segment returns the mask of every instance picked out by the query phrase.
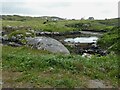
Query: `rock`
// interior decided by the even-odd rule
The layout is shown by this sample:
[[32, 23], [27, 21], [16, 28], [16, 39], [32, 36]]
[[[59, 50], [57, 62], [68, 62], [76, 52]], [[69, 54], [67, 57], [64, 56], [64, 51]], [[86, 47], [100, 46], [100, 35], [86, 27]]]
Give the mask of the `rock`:
[[6, 35], [5, 35], [1, 38], [4, 40], [8, 40], [8, 36]]
[[13, 42], [18, 40], [17, 39], [15, 36], [12, 36], [11, 38], [11, 42], [12, 40]]
[[88, 84], [88, 88], [112, 88], [112, 86], [104, 83], [103, 81], [100, 81], [96, 79], [97, 80], [89, 80]]
[[82, 57], [92, 58], [90, 57], [92, 57], [92, 55], [87, 53], [83, 53]]
[[9, 42], [8, 44], [9, 46], [18, 47], [22, 46], [23, 45], [13, 42]]
[[31, 33], [35, 33], [35, 31], [30, 29], [27, 31], [33, 32]]
[[26, 35], [30, 36], [31, 34], [32, 33], [26, 32]]
[[1, 35], [0, 37], [0, 43], [2, 43], [2, 39], [3, 39]]
[[61, 33], [57, 32], [53, 32], [54, 35], [59, 35]]
[[23, 35], [21, 34], [17, 34], [16, 37], [17, 39], [21, 39]]
[[63, 44], [56, 40], [52, 38], [48, 37], [37, 37], [33, 38], [27, 38], [27, 42], [29, 43], [26, 43], [34, 48], [41, 49], [41, 50], [45, 50], [55, 53], [61, 53], [66, 54], [70, 54], [70, 52], [68, 50]]

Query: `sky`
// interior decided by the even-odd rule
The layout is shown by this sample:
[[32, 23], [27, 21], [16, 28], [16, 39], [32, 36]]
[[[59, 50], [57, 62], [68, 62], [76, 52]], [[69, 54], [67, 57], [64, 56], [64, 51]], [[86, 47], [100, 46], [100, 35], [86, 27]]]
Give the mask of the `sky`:
[[89, 17], [94, 17], [96, 19], [114, 18], [116, 18], [118, 17], [118, 1], [120, 0], [0, 0], [0, 1], [2, 5], [0, 5], [1, 7], [0, 14], [3, 15], [14, 15], [31, 16], [57, 16], [62, 18], [73, 19], [78, 19], [83, 18], [87, 19]]

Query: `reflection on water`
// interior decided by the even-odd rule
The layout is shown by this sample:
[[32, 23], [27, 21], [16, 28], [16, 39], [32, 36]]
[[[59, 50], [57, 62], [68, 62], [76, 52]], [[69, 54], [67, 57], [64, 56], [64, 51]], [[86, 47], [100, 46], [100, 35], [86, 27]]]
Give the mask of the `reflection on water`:
[[96, 43], [98, 39], [98, 37], [79, 37], [75, 38], [67, 38], [64, 40], [65, 42], [78, 43]]

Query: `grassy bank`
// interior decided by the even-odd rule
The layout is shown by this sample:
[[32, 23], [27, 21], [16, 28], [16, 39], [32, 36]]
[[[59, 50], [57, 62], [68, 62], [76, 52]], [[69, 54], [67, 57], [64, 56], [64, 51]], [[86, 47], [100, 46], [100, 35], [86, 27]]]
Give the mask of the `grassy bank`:
[[98, 43], [101, 47], [110, 51], [114, 51], [117, 55], [118, 54], [120, 53], [120, 36], [119, 35], [120, 27], [115, 27], [108, 32], [103, 35], [98, 42]]
[[111, 54], [107, 56], [98, 57], [96, 56], [91, 57], [93, 58], [88, 58], [82, 57], [79, 55], [69, 55], [53, 54], [46, 51], [42, 51], [31, 49], [24, 47], [19, 47], [15, 48], [8, 46], [3, 46], [3, 53], [2, 58], [3, 58], [2, 62], [3, 68], [3, 87], [87, 87], [88, 85], [88, 81], [96, 79], [103, 80], [113, 86], [117, 87], [118, 83], [118, 57], [115, 55]]

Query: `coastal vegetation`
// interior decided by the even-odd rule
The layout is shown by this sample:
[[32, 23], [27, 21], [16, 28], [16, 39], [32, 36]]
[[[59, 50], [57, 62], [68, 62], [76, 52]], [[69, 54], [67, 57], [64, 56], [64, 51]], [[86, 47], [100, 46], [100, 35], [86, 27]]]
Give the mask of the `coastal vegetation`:
[[[6, 36], [8, 41], [14, 38], [12, 37], [16, 37], [16, 40], [20, 41], [23, 45], [19, 47], [13, 47], [9, 45], [3, 44], [2, 47], [2, 67], [3, 83], [3, 87], [24, 87], [22, 88], [29, 87], [62, 87], [73, 88], [78, 87], [85, 88], [89, 88], [89, 83], [87, 83], [91, 80], [95, 80], [104, 81], [106, 85], [111, 86], [116, 88], [118, 87], [119, 75], [119, 60], [120, 42], [119, 44], [120, 39], [119, 32], [120, 28], [118, 25], [118, 20], [117, 18], [113, 19], [97, 20], [67, 20], [62, 18], [56, 17], [50, 17], [46, 16], [42, 17], [33, 17], [14, 15], [4, 15], [1, 17], [2, 27], [2, 36], [6, 41]], [[100, 32], [104, 32], [104, 33], [99, 39], [97, 43], [99, 47], [109, 52], [107, 55], [101, 56], [97, 54], [93, 54], [90, 58], [86, 57], [81, 56], [83, 55], [73, 53], [66, 55], [58, 53], [52, 53], [48, 51], [44, 50], [39, 50], [32, 48], [31, 48], [26, 45], [25, 45], [27, 41], [24, 39], [27, 37], [36, 37], [36, 36], [35, 32], [39, 31], [43, 32], [64, 32], [62, 33], [73, 31], [85, 31], [83, 30], [89, 31]], [[68, 46], [69, 48], [67, 49], [72, 49], [72, 48]], [[17, 37], [20, 35], [20, 38]]]

